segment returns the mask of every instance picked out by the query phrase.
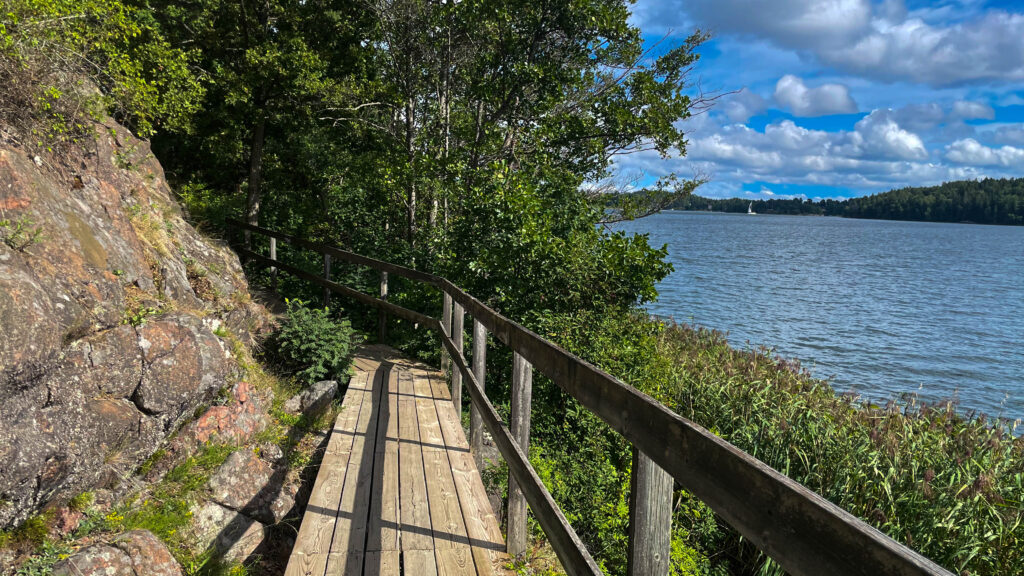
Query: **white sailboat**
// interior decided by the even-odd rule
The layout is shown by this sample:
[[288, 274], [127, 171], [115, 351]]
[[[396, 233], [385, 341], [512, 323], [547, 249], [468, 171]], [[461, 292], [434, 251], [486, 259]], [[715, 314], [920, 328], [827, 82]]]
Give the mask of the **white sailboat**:
[[750, 215], [756, 215], [756, 211], [755, 213], [752, 209], [752, 202], [749, 203], [748, 208], [747, 214]]

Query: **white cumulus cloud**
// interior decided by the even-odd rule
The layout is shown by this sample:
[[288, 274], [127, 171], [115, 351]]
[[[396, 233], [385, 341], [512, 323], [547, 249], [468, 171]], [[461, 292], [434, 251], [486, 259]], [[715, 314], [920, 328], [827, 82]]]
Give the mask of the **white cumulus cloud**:
[[947, 24], [931, 24], [919, 18], [911, 17], [896, 23], [880, 18], [873, 19], [869, 30], [853, 42], [843, 46], [822, 45], [812, 48], [822, 61], [848, 71], [883, 80], [907, 80], [937, 86], [998, 81], [1008, 82], [1024, 80], [1024, 14], [993, 11], [966, 21]]
[[908, 11], [902, 1], [834, 0], [641, 0], [637, 8], [635, 20], [645, 31], [656, 32], [689, 30], [696, 26], [710, 29], [715, 35], [763, 39], [779, 47], [794, 50], [844, 72], [883, 81], [907, 81], [935, 86], [1018, 82], [1024, 79], [1024, 14], [1016, 11], [983, 8], [980, 3], [968, 2], [954, 8], [949, 2]]
[[1012, 124], [998, 127], [993, 133], [993, 140], [998, 143], [1002, 144], [1019, 145], [1024, 146], [1024, 124]]
[[730, 96], [725, 102], [722, 108], [724, 114], [728, 117], [730, 121], [738, 123], [744, 123], [751, 117], [764, 112], [767, 108], [767, 103], [762, 97], [746, 88], [745, 88], [737, 93]]
[[995, 113], [992, 107], [984, 103], [971, 101], [960, 100], [955, 102], [952, 107], [952, 116], [963, 120], [976, 119], [986, 119], [990, 120], [994, 118]]
[[902, 128], [894, 118], [890, 110], [876, 110], [856, 123], [854, 133], [850, 136], [855, 148], [863, 155], [884, 158], [896, 158], [906, 160], [920, 160], [928, 158], [928, 153], [921, 138], [916, 134]]
[[790, 74], [784, 76], [777, 82], [774, 94], [775, 101], [781, 106], [790, 109], [795, 116], [807, 117], [833, 114], [852, 113], [857, 111], [857, 105], [849, 94], [849, 90], [845, 85], [833, 83], [825, 84], [811, 88], [807, 87], [801, 78]]
[[993, 148], [986, 146], [971, 138], [967, 138], [956, 141], [947, 147], [946, 158], [951, 161], [961, 164], [976, 166], [999, 166], [1024, 168], [1024, 149], [1007, 145], [999, 148]]

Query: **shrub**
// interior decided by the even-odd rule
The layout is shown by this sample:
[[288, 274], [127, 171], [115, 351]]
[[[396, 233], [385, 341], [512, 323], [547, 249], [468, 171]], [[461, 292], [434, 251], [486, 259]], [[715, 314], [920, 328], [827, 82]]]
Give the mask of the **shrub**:
[[287, 303], [287, 316], [280, 329], [272, 338], [271, 349], [280, 369], [295, 376], [305, 386], [324, 379], [340, 375], [345, 367], [351, 350], [356, 341], [356, 336], [348, 320], [339, 320], [331, 317], [329, 308], [310, 308], [300, 299], [288, 299]]
[[179, 129], [198, 105], [205, 90], [192, 67], [197, 52], [171, 46], [147, 12], [120, 0], [6, 0], [0, 17], [0, 119], [26, 139], [42, 147], [87, 133], [90, 118], [97, 118], [105, 109], [142, 136], [150, 136], [158, 125]]
[[[651, 320], [642, 315], [581, 313], [546, 317], [540, 332], [658, 399], [678, 413], [694, 421], [888, 534], [956, 573], [993, 576], [1016, 573], [1024, 557], [1024, 479], [1024, 442], [1011, 423], [959, 415], [950, 404], [926, 407], [915, 400], [881, 406], [862, 403], [836, 392], [825, 382], [813, 378], [795, 362], [783, 360], [767, 349], [741, 350], [730, 347], [721, 333]], [[538, 379], [534, 391], [535, 451], [544, 456], [539, 471], [567, 515], [611, 573], [623, 573], [622, 533], [613, 496], [616, 476], [628, 488], [628, 460], [616, 456], [617, 439], [560, 394]], [[672, 557], [676, 563], [678, 546], [698, 572], [775, 573], [777, 567], [730, 528], [713, 523], [708, 508], [683, 491], [676, 492]], [[685, 573], [684, 563], [672, 567]]]

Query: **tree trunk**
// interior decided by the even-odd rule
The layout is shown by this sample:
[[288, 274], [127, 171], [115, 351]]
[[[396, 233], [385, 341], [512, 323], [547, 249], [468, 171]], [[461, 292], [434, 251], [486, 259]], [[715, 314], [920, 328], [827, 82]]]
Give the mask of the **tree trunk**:
[[260, 207], [263, 196], [262, 182], [263, 150], [265, 137], [266, 119], [262, 112], [262, 105], [259, 109], [260, 115], [253, 128], [250, 155], [250, 161], [248, 181], [248, 191], [246, 205], [246, 220], [249, 225], [259, 225], [259, 217]]
[[415, 248], [416, 220], [417, 198], [415, 168], [414, 170], [415, 154], [415, 104], [410, 96], [406, 101], [406, 143], [409, 168], [409, 179], [407, 193], [407, 238], [410, 248]]

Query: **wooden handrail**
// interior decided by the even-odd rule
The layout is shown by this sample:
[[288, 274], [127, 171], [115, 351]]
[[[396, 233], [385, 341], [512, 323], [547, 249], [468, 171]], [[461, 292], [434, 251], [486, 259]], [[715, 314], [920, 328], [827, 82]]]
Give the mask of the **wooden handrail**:
[[[799, 576], [838, 575], [953, 575], [942, 567], [892, 539], [851, 514], [636, 389], [498, 313], [444, 278], [236, 221], [227, 222], [235, 227], [255, 232], [346, 261], [434, 285], [494, 335], [617, 432], [791, 574]], [[537, 478], [479, 386], [462, 353], [437, 320], [334, 283], [246, 250], [239, 252], [267, 266], [274, 266], [353, 298], [438, 331], [449, 357], [468, 387], [472, 401], [512, 469], [527, 498], [565, 569], [573, 574], [589, 574], [595, 567], [573, 531], [568, 539], [552, 519], [540, 520], [551, 504], [565, 527], [564, 519], [547, 492]]]

